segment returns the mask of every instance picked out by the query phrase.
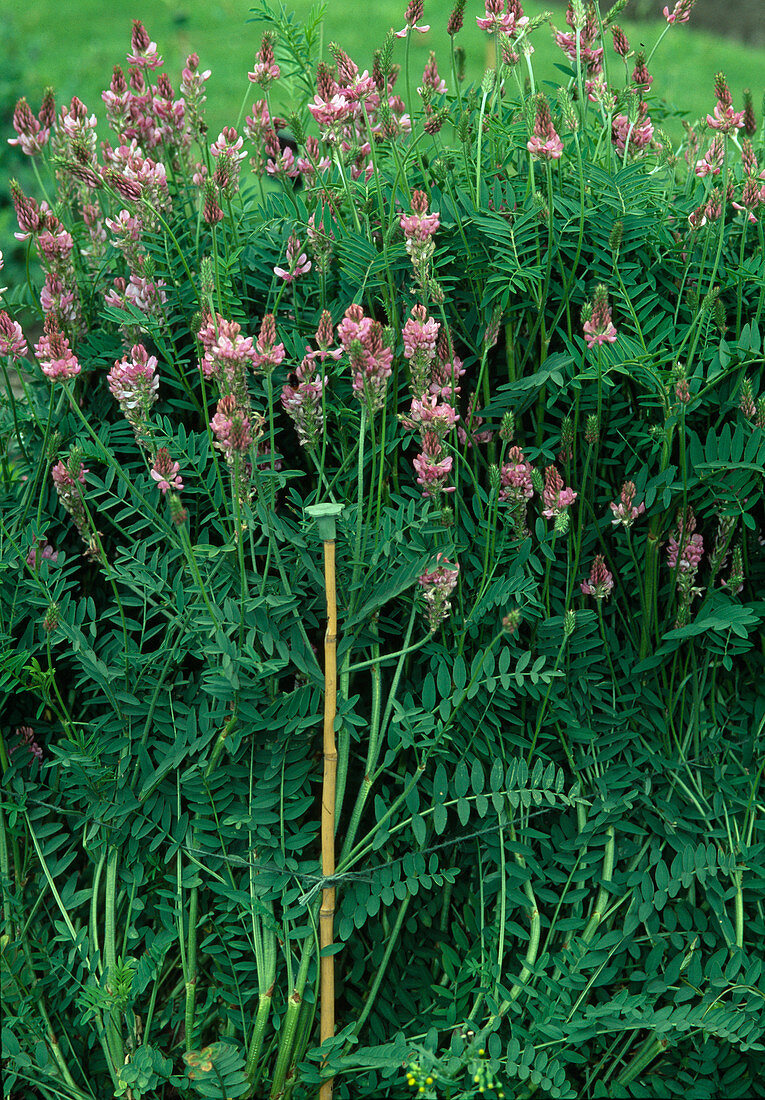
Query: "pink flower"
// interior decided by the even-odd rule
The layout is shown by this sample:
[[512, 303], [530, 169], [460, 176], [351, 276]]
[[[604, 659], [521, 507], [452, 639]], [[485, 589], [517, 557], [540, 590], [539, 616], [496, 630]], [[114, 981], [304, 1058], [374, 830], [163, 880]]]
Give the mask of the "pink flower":
[[10, 754], [15, 753], [16, 749], [25, 746], [31, 756], [38, 760], [42, 760], [43, 755], [43, 751], [36, 741], [34, 736], [34, 732], [32, 728], [27, 726], [23, 726], [16, 729], [16, 735], [21, 738], [20, 744], [11, 748]]
[[527, 149], [537, 159], [551, 160], [560, 158], [563, 151], [563, 144], [553, 125], [548, 102], [544, 94], [539, 94], [536, 98], [536, 106], [535, 119], [532, 137], [527, 144]]
[[159, 378], [156, 373], [157, 361], [156, 356], [150, 356], [143, 345], [137, 344], [132, 347], [130, 356], [115, 362], [108, 375], [108, 385], [113, 397], [118, 401], [123, 412], [128, 419], [144, 420], [148, 415], [150, 408], [158, 398]]
[[35, 347], [35, 354], [43, 372], [53, 380], [66, 380], [77, 376], [81, 370], [78, 360], [70, 348], [67, 338], [54, 327], [55, 322], [46, 321], [46, 332]]
[[569, 487], [564, 487], [563, 481], [555, 466], [552, 465], [545, 470], [545, 483], [543, 493], [543, 502], [546, 506], [541, 514], [547, 518], [553, 518], [572, 505], [576, 499], [578, 494]]
[[406, 38], [410, 30], [420, 33], [425, 33], [430, 29], [430, 25], [418, 25], [418, 21], [423, 17], [424, 7], [424, 0], [409, 0], [405, 17], [406, 23], [403, 29], [395, 34], [397, 38]]
[[601, 284], [596, 289], [594, 301], [590, 317], [583, 325], [585, 341], [590, 349], [605, 343], [614, 343], [617, 339], [617, 332], [611, 320], [611, 312], [608, 302], [607, 288]]
[[50, 135], [50, 123], [44, 126], [33, 114], [25, 98], [21, 98], [17, 103], [13, 116], [13, 126], [18, 136], [7, 141], [12, 145], [19, 145], [23, 153], [28, 156], [37, 156], [48, 143]]
[[455, 488], [445, 485], [453, 464], [453, 458], [444, 454], [441, 441], [435, 432], [425, 432], [422, 442], [422, 452], [412, 461], [417, 475], [417, 483], [424, 487], [423, 497], [436, 496], [441, 492], [453, 492]]
[[612, 501], [609, 505], [614, 517], [611, 522], [615, 526], [621, 525], [628, 529], [639, 516], [645, 512], [645, 505], [642, 501], [637, 507], [633, 503], [636, 491], [636, 487], [633, 481], [628, 481], [623, 484], [619, 502]]
[[288, 270], [275, 265], [274, 270], [275, 274], [289, 284], [298, 276], [308, 272], [312, 266], [312, 262], [307, 259], [307, 255], [300, 251], [301, 245], [297, 237], [293, 235], [289, 237], [287, 248], [287, 261], [289, 265]]
[[248, 73], [248, 79], [266, 89], [274, 81], [280, 78], [280, 69], [276, 62], [273, 47], [273, 34], [267, 31], [262, 38], [261, 47], [257, 55], [253, 71]]
[[256, 353], [253, 359], [253, 368], [262, 370], [265, 374], [270, 374], [273, 369], [281, 364], [285, 356], [285, 349], [283, 343], [277, 343], [277, 335], [274, 314], [266, 314], [262, 321], [256, 345]]
[[170, 488], [176, 491], [182, 490], [184, 486], [179, 474], [180, 466], [178, 462], [174, 462], [166, 448], [161, 448], [157, 451], [151, 473], [151, 477], [156, 481], [163, 497]]
[[412, 212], [399, 218], [399, 223], [408, 241], [425, 241], [435, 233], [439, 226], [440, 220], [438, 211], [428, 212], [428, 201], [427, 196], [424, 192], [414, 189], [411, 198]]
[[14, 359], [20, 358], [27, 355], [28, 347], [21, 328], [18, 322], [12, 320], [5, 311], [0, 311], [0, 355], [8, 356]]
[[692, 572], [696, 571], [703, 555], [704, 547], [702, 535], [695, 533], [696, 521], [692, 508], [688, 507], [683, 515], [682, 508], [678, 512], [675, 531], [669, 536], [668, 544], [667, 559], [669, 567], [684, 572]]
[[295, 426], [299, 441], [302, 446], [311, 449], [317, 446], [324, 429], [324, 419], [322, 403], [323, 392], [329, 378], [313, 374], [314, 366], [313, 361], [306, 356], [294, 374], [295, 383], [283, 385], [280, 403]]
[[690, 13], [695, 3], [695, 0], [677, 0], [677, 1], [671, 14], [668, 7], [663, 8], [663, 13], [669, 25], [676, 23], [687, 23], [690, 17]]
[[517, 33], [516, 29], [526, 25], [529, 21], [527, 17], [522, 16], [516, 20], [516, 13], [514, 9], [514, 5], [506, 0], [485, 0], [485, 17], [476, 17], [477, 26], [491, 34], [501, 33], [515, 37]]
[[128, 62], [136, 67], [154, 70], [163, 64], [162, 58], [157, 53], [157, 47], [155, 42], [151, 41], [142, 23], [134, 19], [131, 40], [132, 53], [127, 55]]
[[60, 553], [50, 544], [46, 540], [39, 551], [39, 559], [38, 556], [38, 548], [33, 545], [28, 552], [26, 559], [26, 563], [33, 568], [37, 568], [38, 560], [49, 560], [55, 564]]
[[583, 594], [592, 596], [598, 600], [607, 600], [614, 586], [613, 576], [606, 567], [603, 555], [597, 554], [594, 559], [591, 568], [589, 579], [581, 583], [581, 590]]
[[215, 447], [222, 451], [228, 464], [233, 465], [235, 460], [235, 456], [241, 456], [247, 453], [253, 441], [250, 429], [250, 420], [237, 405], [236, 398], [230, 395], [221, 398], [218, 403], [217, 410], [210, 423], [211, 428], [216, 439]]
[[411, 359], [419, 350], [424, 356], [429, 363], [435, 356], [435, 350], [440, 324], [427, 316], [427, 308], [423, 305], [417, 305], [412, 308], [410, 317], [403, 326], [402, 335], [404, 343], [404, 358]]
[[500, 473], [500, 481], [501, 487], [499, 496], [500, 500], [510, 502], [527, 501], [531, 499], [534, 493], [531, 476], [531, 465], [525, 458], [520, 447], [512, 446], [508, 453], [508, 460], [502, 467]]
[[354, 304], [347, 308], [344, 318], [338, 326], [337, 332], [354, 374], [352, 386], [357, 398], [367, 402], [370, 413], [377, 411], [384, 403], [388, 379], [392, 372], [392, 351], [384, 342], [382, 326], [371, 318], [365, 317], [361, 305]]
[[647, 108], [645, 102], [641, 101], [638, 110], [638, 118], [633, 124], [626, 115], [619, 114], [612, 121], [612, 140], [621, 156], [629, 148], [629, 154], [636, 155], [646, 149], [650, 144], [653, 137], [654, 130], [652, 122], [647, 113]]
[[428, 394], [413, 399], [409, 414], [400, 418], [405, 427], [411, 430], [419, 430], [423, 435], [427, 432], [434, 433], [440, 438], [448, 434], [460, 418], [451, 405], [439, 402], [436, 394]]
[[745, 111], [735, 112], [732, 105], [732, 99], [725, 75], [721, 72], [717, 72], [715, 79], [715, 92], [717, 100], [714, 110], [713, 115], [707, 115], [707, 122], [710, 127], [725, 133], [734, 132], [743, 127]]
[[702, 178], [708, 175], [719, 175], [722, 166], [724, 155], [724, 148], [723, 139], [717, 134], [712, 142], [703, 159], [696, 162], [695, 169], [695, 174]]
[[426, 605], [426, 613], [431, 633], [435, 632], [438, 628], [448, 617], [451, 606], [450, 597], [457, 583], [459, 574], [459, 564], [451, 563], [443, 554], [439, 553], [436, 559], [436, 568], [431, 571], [427, 571], [418, 578], [418, 583], [424, 591], [424, 597]]

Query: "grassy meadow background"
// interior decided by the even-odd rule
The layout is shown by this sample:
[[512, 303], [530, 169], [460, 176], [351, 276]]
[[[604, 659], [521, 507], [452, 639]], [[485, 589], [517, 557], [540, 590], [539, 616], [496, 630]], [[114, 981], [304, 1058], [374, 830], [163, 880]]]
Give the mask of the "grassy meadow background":
[[[213, 71], [208, 86], [207, 117], [211, 142], [225, 125], [235, 125], [244, 103], [248, 110], [259, 93], [247, 79], [265, 25], [253, 0], [187, 0], [113, 0], [108, 6], [99, 0], [12, 0], [0, 5], [0, 35], [3, 63], [0, 67], [0, 249], [4, 251], [9, 302], [38, 307], [25, 275], [25, 251], [12, 236], [17, 227], [8, 186], [9, 179], [18, 177], [24, 189], [40, 198], [38, 186], [28, 160], [5, 140], [13, 134], [11, 120], [15, 102], [24, 94], [36, 113], [46, 86], [54, 87], [58, 103], [68, 102], [76, 93], [99, 118], [101, 137], [111, 136], [103, 119], [102, 90], [107, 87], [115, 64], [125, 65], [133, 18], [141, 19], [160, 50], [176, 93], [186, 55], [196, 50], [202, 67]], [[671, 114], [679, 109], [688, 120], [703, 118], [714, 105], [713, 77], [720, 69], [726, 73], [736, 105], [741, 105], [743, 89], [752, 89], [759, 119], [765, 87], [765, 50], [694, 28], [693, 15], [689, 24], [671, 28], [651, 61], [654, 85], [648, 100], [654, 122], [664, 127], [676, 142], [682, 137], [681, 121]], [[363, 67], [371, 67], [372, 52], [382, 44], [387, 29], [403, 27], [407, 0], [374, 0], [370, 3], [325, 0], [324, 47], [335, 40]], [[425, 22], [431, 25], [430, 32], [411, 36], [412, 78], [418, 79], [432, 49], [436, 52], [441, 73], [450, 81], [450, 43], [445, 29], [453, 0], [425, 0]], [[476, 26], [475, 17], [483, 13], [483, 0], [468, 0], [463, 31], [458, 36], [467, 53], [466, 80], [478, 82], [494, 54], [489, 37]], [[645, 13], [641, 0], [633, 0], [618, 19], [635, 50], [643, 43], [649, 53], [666, 24], [664, 18], [630, 20], [630, 10]], [[534, 35], [534, 67], [541, 86], [561, 76], [556, 67], [566, 60], [545, 26]], [[552, 8], [555, 24], [565, 27], [563, 0], [525, 0], [524, 10], [530, 17]], [[286, 0], [285, 9], [301, 22], [312, 9], [311, 0]], [[275, 108], [281, 110], [290, 104], [288, 81], [271, 90]], [[611, 77], [623, 83], [621, 62], [609, 49]], [[720, 17], [730, 19], [734, 5], [727, 4]], [[403, 63], [404, 43], [396, 50], [396, 59]], [[663, 119], [662, 100], [671, 115]]]

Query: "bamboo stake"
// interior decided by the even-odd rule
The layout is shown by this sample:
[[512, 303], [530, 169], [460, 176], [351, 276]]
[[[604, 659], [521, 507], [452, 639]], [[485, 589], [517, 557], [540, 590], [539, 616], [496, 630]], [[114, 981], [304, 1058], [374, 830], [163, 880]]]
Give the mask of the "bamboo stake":
[[[316, 519], [324, 546], [324, 566], [327, 609], [327, 625], [325, 635], [325, 677], [323, 743], [324, 762], [321, 819], [322, 875], [325, 879], [332, 878], [335, 872], [335, 806], [338, 757], [334, 729], [336, 710], [337, 678], [337, 621], [335, 555], [336, 517], [342, 510], [342, 504], [320, 504], [305, 508], [308, 515]], [[333, 943], [336, 893], [335, 886], [324, 886], [319, 916], [320, 964], [320, 1042], [334, 1037], [335, 1027], [334, 954], [323, 954]], [[320, 1100], [332, 1100], [333, 1078], [322, 1083], [319, 1094]]]

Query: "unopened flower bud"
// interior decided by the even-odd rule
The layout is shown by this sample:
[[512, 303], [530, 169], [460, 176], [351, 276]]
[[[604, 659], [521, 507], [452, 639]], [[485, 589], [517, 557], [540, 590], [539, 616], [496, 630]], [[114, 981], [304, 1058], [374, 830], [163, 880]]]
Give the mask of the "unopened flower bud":
[[48, 607], [42, 622], [43, 628], [47, 633], [52, 633], [58, 626], [60, 622], [60, 611], [57, 603], [52, 602]]
[[502, 622], [503, 629], [510, 635], [516, 633], [522, 620], [522, 617], [519, 609], [514, 609], [505, 616], [503, 617]]
[[539, 494], [542, 494], [544, 487], [544, 481], [542, 473], [536, 468], [532, 468], [531, 473], [531, 481], [534, 491]]
[[618, 253], [622, 242], [624, 225], [622, 220], [615, 221], [609, 236], [609, 247], [613, 253]]
[[746, 377], [741, 384], [739, 403], [739, 407], [744, 416], [749, 420], [753, 420], [756, 414], [756, 408], [753, 396], [752, 382]]
[[449, 528], [454, 526], [454, 511], [450, 504], [444, 504], [441, 509], [441, 515], [440, 519], [442, 527]]
[[587, 417], [585, 429], [585, 439], [588, 445], [593, 446], [597, 444], [599, 437], [599, 426], [597, 414], [592, 414]]
[[482, 95], [487, 98], [494, 88], [496, 77], [496, 72], [492, 69], [487, 69], [482, 79], [481, 86]]
[[[202, 295], [207, 298], [211, 297], [214, 293], [215, 285], [214, 265], [211, 258], [206, 256], [202, 258], [200, 265], [200, 283]], [[196, 324], [196, 319], [194, 331], [197, 331], [200, 326]]]
[[170, 492], [168, 496], [170, 514], [173, 524], [177, 527], [181, 527], [185, 522], [187, 518], [187, 511], [182, 505], [180, 495]]
[[491, 464], [489, 467], [489, 482], [492, 492], [497, 492], [499, 489], [501, 484], [499, 467], [495, 464]]
[[765, 430], [765, 396], [758, 399], [755, 420], [756, 427]]
[[564, 617], [563, 628], [564, 638], [568, 639], [575, 632], [576, 622], [576, 614], [574, 610], [570, 610], [565, 613]]
[[503, 442], [508, 443], [512, 442], [514, 435], [514, 415], [512, 411], [508, 411], [503, 415], [499, 432], [500, 438]]
[[563, 536], [567, 534], [570, 526], [570, 515], [568, 509], [564, 509], [555, 516], [554, 523], [554, 532], [556, 536]]

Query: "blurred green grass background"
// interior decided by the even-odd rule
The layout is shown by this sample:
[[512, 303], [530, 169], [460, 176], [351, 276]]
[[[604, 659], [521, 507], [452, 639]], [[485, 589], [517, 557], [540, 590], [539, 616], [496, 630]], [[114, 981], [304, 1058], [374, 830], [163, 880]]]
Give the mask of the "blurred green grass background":
[[[27, 4], [14, 0], [0, 19], [0, 28], [11, 63], [1, 80], [16, 83], [15, 98], [24, 94], [35, 111], [47, 84], [53, 86], [61, 103], [76, 93], [99, 116], [104, 113], [100, 93], [108, 84], [114, 64], [124, 64], [133, 18], [141, 19], [158, 46], [176, 91], [184, 59], [191, 50], [199, 53], [202, 67], [213, 70], [208, 86], [208, 120], [211, 137], [236, 120], [243, 98], [248, 95], [248, 74], [264, 25], [253, 21], [252, 0], [112, 0], [107, 6], [100, 0], [31, 0]], [[714, 105], [713, 82], [717, 70], [726, 72], [736, 104], [740, 104], [744, 87], [752, 88], [758, 113], [765, 84], [765, 51], [694, 29], [692, 23], [670, 29], [650, 66], [655, 79], [652, 93], [686, 112], [689, 118], [703, 117]], [[328, 0], [325, 20], [324, 45], [336, 40], [362, 68], [371, 66], [372, 51], [381, 45], [387, 29], [403, 27], [406, 0], [376, 0], [367, 4]], [[453, 0], [425, 0], [425, 22], [431, 25], [429, 34], [412, 36], [413, 75], [418, 81], [430, 50], [435, 50], [441, 73], [449, 79], [449, 40], [445, 29]], [[476, 26], [475, 17], [483, 14], [483, 0], [468, 0], [464, 29], [457, 39], [467, 50], [467, 80], [479, 80], [487, 64], [487, 36]], [[534, 65], [538, 80], [557, 80], [556, 64], [565, 60], [546, 26], [536, 31]], [[636, 50], [643, 42], [649, 51], [666, 24], [663, 19], [631, 22], [629, 5], [618, 21]], [[554, 22], [565, 29], [563, 5], [527, 0], [523, 8], [530, 17], [554, 6]], [[311, 8], [310, 0], [288, 0], [286, 8], [302, 20]], [[612, 71], [621, 73], [622, 63], [611, 53]], [[395, 59], [403, 62], [404, 44], [399, 43]], [[670, 128], [674, 138], [681, 134], [679, 125]]]

